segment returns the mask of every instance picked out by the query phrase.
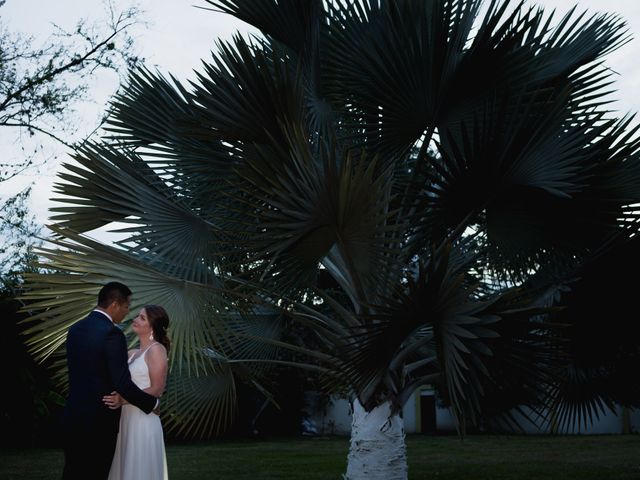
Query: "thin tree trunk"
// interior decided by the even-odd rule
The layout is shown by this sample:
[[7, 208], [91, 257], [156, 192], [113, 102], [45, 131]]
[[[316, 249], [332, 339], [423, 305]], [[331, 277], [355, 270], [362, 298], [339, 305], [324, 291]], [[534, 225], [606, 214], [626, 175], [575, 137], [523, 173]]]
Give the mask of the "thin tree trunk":
[[353, 403], [353, 414], [350, 450], [348, 456], [347, 472], [343, 480], [406, 480], [408, 475], [405, 440], [404, 423], [399, 413], [391, 414], [391, 402], [386, 402], [367, 412], [356, 398]]

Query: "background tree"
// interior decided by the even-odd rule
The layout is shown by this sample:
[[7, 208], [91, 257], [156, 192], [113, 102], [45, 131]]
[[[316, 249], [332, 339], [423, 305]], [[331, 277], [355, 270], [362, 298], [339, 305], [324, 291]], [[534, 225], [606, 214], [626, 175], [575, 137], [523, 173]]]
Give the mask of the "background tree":
[[[74, 31], [68, 32], [55, 25], [53, 35], [37, 46], [33, 37], [11, 31], [5, 23], [0, 23], [0, 127], [14, 128], [16, 137], [42, 135], [53, 139], [60, 144], [73, 148], [70, 138], [78, 124], [71, 120], [74, 107], [82, 100], [86, 100], [89, 76], [101, 70], [110, 70], [123, 75], [127, 68], [135, 66], [139, 61], [133, 50], [133, 40], [129, 33], [132, 26], [139, 22], [140, 11], [134, 7], [117, 12], [112, 4], [105, 2], [108, 18], [100, 20], [93, 24], [83, 19], [78, 21]], [[25, 153], [24, 158], [10, 158], [0, 163], [0, 182], [5, 181], [19, 174], [34, 163], [34, 154]], [[0, 4], [0, 8], [5, 4], [4, 0]]]
[[0, 427], [4, 433], [0, 442], [1, 446], [10, 448], [50, 445], [58, 443], [58, 415], [64, 402], [48, 370], [49, 364], [37, 364], [27, 350], [22, 334], [29, 326], [27, 313], [21, 310], [24, 305], [14, 297], [12, 290], [3, 288], [0, 292], [0, 318], [2, 318], [3, 334], [0, 340], [0, 360], [12, 367], [5, 370], [4, 388], [12, 395], [5, 395], [0, 402]]
[[[208, 3], [259, 28], [265, 38], [224, 42], [190, 88], [146, 70], [137, 71], [116, 101], [108, 124], [112, 136], [80, 148], [56, 189], [63, 199], [55, 230], [61, 237], [43, 254], [60, 274], [35, 277], [31, 298], [43, 323], [33, 329], [32, 348], [42, 359], [61, 354], [67, 328], [90, 310], [100, 283], [116, 278], [129, 284], [136, 293], [135, 304], [163, 303], [173, 318], [172, 380], [186, 383], [168, 386], [167, 426], [194, 435], [206, 434], [228, 420], [234, 392], [233, 372], [251, 376], [249, 367], [272, 363], [298, 366], [323, 373], [325, 387], [350, 391], [355, 415], [346, 478], [407, 478], [401, 408], [419, 385], [434, 384], [455, 415], [460, 429], [486, 421], [513, 425], [519, 414], [553, 412], [587, 422], [606, 389], [585, 389], [580, 400], [561, 389], [572, 359], [565, 353], [573, 338], [560, 327], [553, 305], [586, 266], [614, 248], [623, 248], [638, 231], [634, 206], [640, 199], [637, 127], [607, 110], [610, 71], [601, 63], [604, 56], [628, 40], [623, 22], [613, 15], [577, 16], [572, 12], [557, 22], [540, 9], [495, 0], [480, 17], [481, 1], [404, 1], [326, 2], [212, 0]], [[114, 222], [128, 223], [123, 240], [112, 248], [92, 241], [81, 233]], [[279, 331], [289, 318], [306, 327], [314, 347], [281, 340]], [[638, 365], [638, 343], [631, 339], [624, 355], [610, 342], [618, 366]], [[607, 389], [608, 401], [638, 406], [637, 389]], [[282, 310], [283, 316], [255, 316], [256, 306]], [[582, 325], [581, 316], [565, 309], [562, 323]], [[604, 376], [618, 375], [630, 369], [602, 369]], [[297, 356], [292, 361], [278, 356], [282, 348]]]
[[[51, 138], [54, 142], [74, 150], [73, 136], [78, 125], [73, 119], [75, 107], [87, 99], [90, 75], [110, 70], [123, 76], [126, 70], [138, 64], [140, 60], [133, 50], [133, 40], [129, 33], [132, 27], [139, 22], [140, 12], [135, 6], [118, 12], [111, 2], [104, 3], [109, 18], [97, 20], [95, 25], [84, 19], [78, 20], [74, 31], [68, 32], [54, 24], [55, 33], [38, 46], [33, 38], [11, 31], [5, 23], [0, 22], [0, 125], [5, 139], [13, 139], [22, 145], [22, 155], [4, 158], [0, 163], [0, 184], [47, 160], [37, 160], [38, 153], [43, 150], [43, 138]], [[4, 198], [0, 210], [0, 233], [4, 240], [0, 255], [1, 262], [0, 277], [4, 285], [17, 285], [18, 268], [26, 267], [27, 247], [37, 242], [34, 236], [41, 232], [27, 208], [31, 187], [27, 186], [17, 196]], [[6, 0], [0, 0], [0, 9], [4, 6]], [[36, 145], [33, 151], [29, 151], [29, 146]], [[95, 132], [101, 125], [96, 125]]]
[[38, 270], [34, 248], [42, 243], [38, 239], [41, 228], [29, 212], [27, 201], [30, 193], [28, 189], [4, 202], [0, 209], [0, 237], [4, 239], [0, 251], [0, 318], [2, 319], [3, 333], [0, 343], [0, 360], [6, 365], [12, 365], [7, 370], [5, 377], [5, 389], [13, 394], [4, 396], [0, 402], [0, 427], [5, 433], [2, 438], [2, 446], [31, 446], [55, 443], [57, 414], [64, 399], [58, 394], [47, 370], [48, 364], [38, 365], [27, 351], [22, 334], [29, 326], [27, 312], [21, 311], [25, 304], [17, 298], [24, 286], [24, 276], [29, 272], [33, 273]]
[[[73, 137], [79, 124], [74, 119], [74, 108], [87, 99], [89, 88], [89, 77], [99, 72], [112, 71], [124, 76], [124, 71], [138, 64], [139, 60], [134, 51], [130, 30], [139, 20], [140, 11], [135, 6], [118, 12], [110, 1], [104, 3], [109, 18], [97, 20], [95, 25], [84, 19], [78, 20], [73, 32], [68, 32], [55, 25], [53, 34], [37, 46], [34, 38], [10, 30], [6, 23], [0, 21], [0, 125], [4, 140], [13, 140], [22, 145], [22, 154], [18, 156], [7, 156], [0, 163], [0, 183], [8, 181], [31, 167], [39, 168], [37, 157], [42, 150], [46, 138], [71, 149], [75, 149]], [[10, 293], [21, 285], [22, 274], [32, 268], [29, 264], [33, 259], [32, 248], [40, 242], [36, 237], [44, 233], [27, 207], [32, 188], [28, 185], [17, 194], [0, 199], [0, 237], [3, 241], [0, 250], [0, 281], [3, 289]], [[6, 0], [0, 0], [0, 9], [5, 5]], [[35, 149], [30, 152], [28, 147], [34, 145]]]
[[36, 260], [36, 256], [33, 250], [35, 246], [41, 245], [41, 241], [37, 239], [42, 229], [28, 209], [28, 199], [31, 192], [30, 187], [9, 198], [0, 205], [0, 236], [3, 240], [0, 250], [0, 289], [9, 295], [15, 297], [23, 283], [23, 275], [29, 271], [33, 271]]
[[[4, 158], [0, 165], [0, 183], [9, 180], [29, 168], [38, 166], [37, 154], [42, 151], [42, 140], [32, 141], [38, 137], [47, 137], [64, 146], [73, 149], [73, 136], [78, 125], [73, 119], [74, 107], [87, 98], [89, 76], [99, 71], [112, 71], [122, 75], [128, 69], [140, 62], [133, 49], [133, 40], [129, 33], [132, 26], [139, 22], [140, 11], [134, 7], [118, 12], [110, 2], [104, 2], [108, 17], [93, 24], [84, 19], [78, 21], [74, 31], [68, 32], [54, 24], [54, 34], [37, 46], [33, 37], [10, 31], [8, 24], [0, 23], [0, 125], [5, 139], [13, 139], [22, 145], [22, 155]], [[0, 254], [3, 260], [2, 278], [8, 275], [7, 282], [13, 284], [15, 268], [24, 260], [24, 245], [34, 242], [28, 235], [38, 233], [33, 218], [27, 220], [18, 216], [28, 215], [26, 207], [31, 188], [27, 187], [14, 198], [5, 198], [1, 210], [2, 234], [14, 239], [5, 243]], [[4, 6], [6, 0], [0, 0], [0, 9]], [[23, 236], [23, 240], [17, 241], [18, 236]], [[34, 146], [33, 151], [29, 151], [29, 146]]]

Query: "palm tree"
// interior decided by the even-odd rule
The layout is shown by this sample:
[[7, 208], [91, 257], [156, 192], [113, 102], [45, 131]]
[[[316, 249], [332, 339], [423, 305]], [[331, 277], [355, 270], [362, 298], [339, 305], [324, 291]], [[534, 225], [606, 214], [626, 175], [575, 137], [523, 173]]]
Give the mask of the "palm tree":
[[[42, 310], [31, 346], [42, 357], [61, 354], [67, 328], [90, 307], [99, 284], [110, 278], [125, 280], [134, 290], [136, 304], [163, 303], [174, 319], [168, 408], [169, 426], [187, 435], [206, 435], [231, 421], [235, 374], [251, 379], [265, 362], [297, 365], [321, 372], [325, 387], [349, 392], [353, 399], [353, 430], [346, 478], [407, 478], [401, 408], [419, 385], [434, 384], [455, 415], [461, 432], [470, 424], [514, 424], [519, 416], [595, 414], [602, 390], [591, 390], [576, 409], [562, 407], [569, 401], [559, 383], [572, 360], [566, 354], [568, 316], [553, 311], [559, 293], [587, 261], [632, 238], [636, 231], [634, 204], [640, 202], [639, 143], [631, 117], [616, 118], [607, 108], [611, 73], [601, 59], [628, 40], [623, 21], [612, 15], [567, 15], [559, 20], [522, 2], [492, 1], [482, 14], [480, 0], [251, 1], [208, 0], [209, 4], [258, 28], [263, 36], [218, 44], [218, 51], [189, 86], [144, 69], [132, 73], [129, 83], [114, 101], [107, 138], [81, 148], [60, 176], [56, 247], [43, 252], [58, 274], [33, 277], [32, 308]], [[124, 236], [114, 247], [91, 241], [83, 232], [114, 223]], [[309, 345], [282, 341], [276, 327], [295, 321], [314, 336]], [[283, 312], [271, 318], [247, 315], [257, 304]], [[607, 392], [609, 401], [640, 402], [640, 398]], [[637, 350], [619, 362], [638, 361]]]

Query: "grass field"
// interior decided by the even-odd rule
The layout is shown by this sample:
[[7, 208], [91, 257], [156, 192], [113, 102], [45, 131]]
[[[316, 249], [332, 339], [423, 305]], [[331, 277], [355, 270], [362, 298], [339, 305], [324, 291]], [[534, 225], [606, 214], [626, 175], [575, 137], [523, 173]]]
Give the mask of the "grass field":
[[[462, 441], [455, 437], [411, 435], [407, 437], [410, 479], [464, 480], [552, 480], [556, 479], [581, 480], [640, 480], [640, 435], [631, 435], [550, 437], [546, 436], [471, 436]], [[212, 480], [339, 479], [345, 470], [349, 439], [343, 437], [315, 438], [277, 439], [268, 441], [216, 442], [185, 445], [168, 445], [167, 450], [170, 480]], [[60, 479], [63, 460], [61, 451], [53, 449], [35, 449], [31, 450], [5, 450], [0, 453], [0, 480]]]

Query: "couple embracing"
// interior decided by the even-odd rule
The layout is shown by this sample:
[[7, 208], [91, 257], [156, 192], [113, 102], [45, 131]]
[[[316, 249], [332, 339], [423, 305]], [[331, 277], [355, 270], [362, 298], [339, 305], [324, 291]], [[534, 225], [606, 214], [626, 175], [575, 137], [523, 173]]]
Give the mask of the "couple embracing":
[[131, 290], [121, 282], [110, 282], [100, 289], [97, 307], [84, 319], [76, 323], [69, 329], [66, 346], [69, 377], [69, 394], [63, 415], [65, 463], [62, 479], [160, 480], [168, 478], [162, 427], [157, 411], [159, 399], [165, 388], [168, 366], [167, 354], [169, 347], [167, 332], [169, 320], [164, 308], [156, 305], [146, 305], [133, 320], [132, 328], [140, 340], [140, 348], [127, 352], [125, 336], [117, 325], [128, 315], [131, 298]]

